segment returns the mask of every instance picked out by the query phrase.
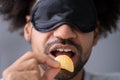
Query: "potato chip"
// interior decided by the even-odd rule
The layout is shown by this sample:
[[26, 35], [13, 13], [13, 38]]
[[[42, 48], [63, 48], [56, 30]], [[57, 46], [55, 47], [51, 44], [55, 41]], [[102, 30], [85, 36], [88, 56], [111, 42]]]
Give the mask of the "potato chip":
[[72, 72], [74, 71], [74, 67], [73, 62], [70, 57], [69, 57], [66, 55], [60, 55], [56, 57], [55, 60], [59, 62], [60, 62], [61, 66], [61, 68], [69, 71]]

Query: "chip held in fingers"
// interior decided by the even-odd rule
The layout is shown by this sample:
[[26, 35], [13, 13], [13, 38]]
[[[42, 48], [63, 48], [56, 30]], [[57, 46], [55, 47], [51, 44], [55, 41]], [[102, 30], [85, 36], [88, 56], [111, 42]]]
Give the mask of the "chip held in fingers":
[[56, 57], [55, 60], [59, 62], [60, 62], [61, 66], [61, 68], [66, 70], [70, 72], [74, 72], [74, 67], [73, 62], [69, 56], [65, 55], [60, 55]]

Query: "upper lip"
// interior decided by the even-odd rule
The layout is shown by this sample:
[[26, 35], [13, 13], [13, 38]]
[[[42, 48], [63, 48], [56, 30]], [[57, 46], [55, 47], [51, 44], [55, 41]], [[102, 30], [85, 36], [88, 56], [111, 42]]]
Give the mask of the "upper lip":
[[71, 56], [72, 57], [76, 55], [77, 54], [77, 50], [76, 47], [75, 47], [71, 45], [65, 44], [67, 45], [58, 44], [53, 45], [49, 50], [49, 53], [55, 57], [56, 57], [55, 54], [52, 53], [55, 51], [57, 51], [65, 53], [69, 53]]

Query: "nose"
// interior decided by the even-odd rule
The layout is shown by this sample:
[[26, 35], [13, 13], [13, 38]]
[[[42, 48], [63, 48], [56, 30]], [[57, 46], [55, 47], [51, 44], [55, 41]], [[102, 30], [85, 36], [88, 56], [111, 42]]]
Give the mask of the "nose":
[[71, 27], [71, 26], [67, 24], [64, 24], [60, 26], [56, 29], [55, 28], [54, 35], [55, 37], [63, 39], [71, 39], [76, 38], [77, 34], [76, 33]]

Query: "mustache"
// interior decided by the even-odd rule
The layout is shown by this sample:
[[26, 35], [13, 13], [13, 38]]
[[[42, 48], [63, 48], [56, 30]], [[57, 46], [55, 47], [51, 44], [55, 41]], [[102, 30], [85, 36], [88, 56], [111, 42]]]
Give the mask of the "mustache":
[[60, 39], [56, 40], [47, 44], [45, 48], [45, 53], [47, 53], [47, 52], [50, 48], [52, 46], [55, 44], [59, 44], [68, 45], [66, 44], [74, 46], [78, 51], [80, 53], [82, 53], [82, 46], [79, 44], [75, 42], [70, 39]]

